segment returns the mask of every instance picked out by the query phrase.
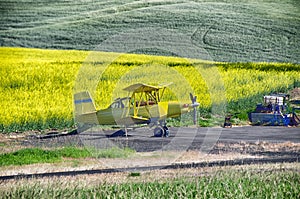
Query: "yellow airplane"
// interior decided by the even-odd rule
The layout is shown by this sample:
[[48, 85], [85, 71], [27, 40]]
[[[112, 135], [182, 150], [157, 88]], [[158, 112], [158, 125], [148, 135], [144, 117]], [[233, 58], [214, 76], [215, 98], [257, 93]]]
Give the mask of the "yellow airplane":
[[118, 98], [106, 109], [96, 110], [94, 102], [89, 92], [85, 91], [74, 94], [75, 114], [75, 121], [79, 126], [88, 125], [120, 125], [125, 127], [125, 134], [127, 137], [127, 127], [139, 124], [155, 125], [154, 134], [155, 137], [169, 136], [169, 131], [166, 125], [166, 118], [177, 117], [184, 113], [186, 113], [200, 105], [196, 101], [196, 96], [190, 95], [192, 103], [190, 104], [185, 104], [174, 101], [162, 102], [161, 100], [166, 88], [169, 85], [155, 86], [139, 83], [127, 87], [123, 89], [129, 92], [130, 97]]

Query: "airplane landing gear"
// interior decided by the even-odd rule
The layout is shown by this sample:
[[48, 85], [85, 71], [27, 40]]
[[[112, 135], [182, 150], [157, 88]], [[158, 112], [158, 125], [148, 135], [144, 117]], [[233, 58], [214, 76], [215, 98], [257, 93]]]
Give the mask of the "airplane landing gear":
[[165, 137], [169, 137], [169, 130], [167, 126], [165, 126], [163, 127], [164, 131], [164, 135]]
[[169, 130], [167, 126], [157, 126], [154, 130], [154, 137], [169, 137]]

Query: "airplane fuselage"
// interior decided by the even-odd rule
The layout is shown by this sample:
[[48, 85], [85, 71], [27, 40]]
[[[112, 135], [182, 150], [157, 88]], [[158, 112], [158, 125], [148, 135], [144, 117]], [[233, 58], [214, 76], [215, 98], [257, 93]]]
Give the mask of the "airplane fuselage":
[[125, 124], [129, 125], [138, 124], [147, 124], [152, 123], [157, 121], [161, 121], [171, 117], [177, 117], [184, 113], [188, 112], [188, 109], [186, 105], [175, 102], [159, 102], [158, 104], [150, 105], [140, 106], [136, 108], [136, 116], [135, 113], [135, 109], [131, 107], [131, 108], [126, 107], [124, 108], [109, 108], [100, 110], [96, 112], [96, 116], [98, 121], [98, 124], [103, 125], [113, 125], [120, 124], [118, 125]]

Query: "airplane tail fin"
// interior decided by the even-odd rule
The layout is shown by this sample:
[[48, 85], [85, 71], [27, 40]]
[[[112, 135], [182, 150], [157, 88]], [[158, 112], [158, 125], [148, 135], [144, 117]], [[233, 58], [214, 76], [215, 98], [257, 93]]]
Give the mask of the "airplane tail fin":
[[98, 122], [96, 112], [96, 108], [91, 96], [89, 92], [88, 91], [84, 91], [79, 93], [74, 94], [75, 115], [75, 119], [77, 123], [93, 124], [97, 124]]

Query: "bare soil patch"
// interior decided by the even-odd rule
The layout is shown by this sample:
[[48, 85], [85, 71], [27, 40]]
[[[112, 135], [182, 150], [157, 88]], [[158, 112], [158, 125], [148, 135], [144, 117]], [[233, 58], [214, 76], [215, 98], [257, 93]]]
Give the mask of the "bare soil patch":
[[23, 178], [14, 180], [0, 181], [0, 190], [10, 189], [12, 187], [16, 187], [25, 185], [32, 186], [37, 184], [46, 186], [57, 185], [67, 188], [70, 186], [83, 187], [88, 187], [95, 186], [101, 184], [107, 183], [112, 184], [131, 183], [132, 182], [136, 183], [143, 182], [164, 182], [178, 178], [184, 177], [187, 178], [192, 178], [206, 176], [211, 176], [221, 172], [251, 172], [255, 173], [262, 172], [268, 172], [272, 173], [273, 171], [300, 172], [300, 163], [284, 163], [280, 164], [262, 164], [235, 166], [213, 167], [192, 168], [186, 169], [176, 169], [160, 170], [142, 171], [138, 173], [141, 175], [132, 177], [131, 172], [111, 173], [107, 173], [88, 175], [71, 176], [63, 177], [55, 177], [24, 179]]
[[[210, 154], [206, 154], [196, 150], [184, 151], [185, 152], [171, 151], [143, 152], [137, 153], [130, 157], [126, 158], [88, 158], [74, 159], [70, 158], [66, 159], [62, 162], [54, 163], [35, 164], [22, 166], [6, 166], [1, 168], [0, 176], [26, 174], [33, 174], [51, 172], [73, 171], [88, 170], [115, 168], [129, 168], [151, 166], [159, 166], [163, 167], [165, 165], [172, 164], [208, 162], [232, 160], [251, 158], [256, 159], [264, 158], [272, 156], [280, 157], [293, 156], [299, 156], [300, 152], [300, 143], [284, 142], [286, 143], [276, 143], [260, 142], [252, 143], [243, 142], [239, 143], [217, 143]], [[23, 146], [16, 145], [17, 149]]]

